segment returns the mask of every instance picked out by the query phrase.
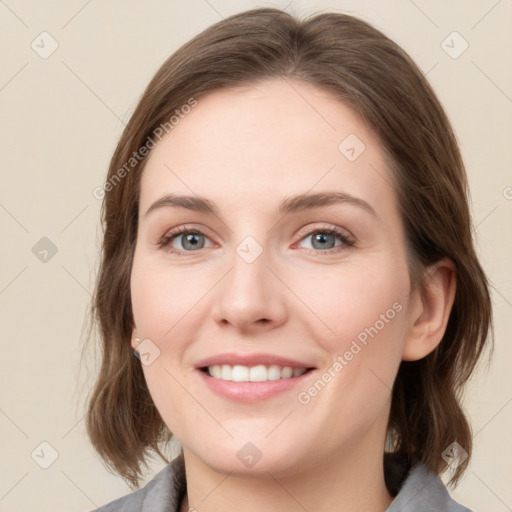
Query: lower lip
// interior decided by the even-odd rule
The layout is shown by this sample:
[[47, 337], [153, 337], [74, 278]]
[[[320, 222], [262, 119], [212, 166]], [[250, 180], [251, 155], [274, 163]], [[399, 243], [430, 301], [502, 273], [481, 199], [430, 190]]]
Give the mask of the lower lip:
[[215, 393], [231, 400], [242, 402], [252, 402], [267, 399], [280, 393], [290, 390], [304, 381], [304, 379], [309, 377], [314, 370], [311, 370], [297, 377], [260, 382], [242, 382], [228, 381], [212, 377], [201, 370], [197, 370], [206, 385]]

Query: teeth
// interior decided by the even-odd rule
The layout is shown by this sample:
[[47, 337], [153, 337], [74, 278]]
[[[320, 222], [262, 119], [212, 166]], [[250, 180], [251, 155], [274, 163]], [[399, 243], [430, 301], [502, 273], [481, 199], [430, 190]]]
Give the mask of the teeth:
[[222, 365], [221, 370], [221, 374], [220, 378], [223, 380], [232, 380], [232, 368], [228, 365]]
[[267, 368], [266, 369], [263, 365], [263, 368], [265, 368], [267, 376], [267, 380], [278, 380], [283, 377], [282, 376], [282, 371], [280, 367], [276, 365], [273, 365]]
[[282, 378], [288, 378], [292, 377], [293, 373], [293, 369], [290, 367], [284, 367], [281, 374], [282, 376]]
[[216, 378], [220, 379], [222, 375], [222, 370], [220, 366], [218, 365], [216, 365], [209, 368], [210, 375]]
[[249, 368], [243, 366], [237, 365], [232, 367], [231, 376], [232, 377], [228, 380], [239, 381], [248, 381], [250, 376], [250, 372]]
[[297, 377], [303, 374], [307, 371], [305, 368], [294, 368], [293, 371], [292, 375], [293, 377]]
[[[249, 375], [247, 380], [254, 382], [262, 382], [267, 380], [267, 368], [263, 365], [258, 365], [249, 369]], [[236, 381], [234, 373], [232, 376], [232, 380]], [[242, 381], [244, 380], [239, 380]]]
[[215, 365], [208, 367], [208, 374], [215, 378], [223, 380], [239, 382], [261, 382], [298, 377], [306, 372], [306, 368], [293, 368], [288, 366], [282, 367], [275, 365], [270, 366], [260, 365], [250, 367], [239, 365]]

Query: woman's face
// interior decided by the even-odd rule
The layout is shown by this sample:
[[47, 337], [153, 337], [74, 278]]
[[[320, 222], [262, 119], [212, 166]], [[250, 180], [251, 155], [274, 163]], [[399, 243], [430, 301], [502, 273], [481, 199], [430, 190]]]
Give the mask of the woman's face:
[[282, 475], [332, 460], [382, 452], [389, 412], [391, 388], [402, 357], [402, 350], [411, 325], [405, 239], [391, 176], [378, 139], [353, 111], [324, 91], [302, 82], [274, 79], [249, 87], [217, 91], [203, 98], [152, 151], [142, 177], [137, 241], [131, 278], [131, 290], [136, 337], [144, 340], [140, 348], [144, 373], [152, 397], [166, 425], [182, 443], [187, 453], [221, 472], [271, 472]]

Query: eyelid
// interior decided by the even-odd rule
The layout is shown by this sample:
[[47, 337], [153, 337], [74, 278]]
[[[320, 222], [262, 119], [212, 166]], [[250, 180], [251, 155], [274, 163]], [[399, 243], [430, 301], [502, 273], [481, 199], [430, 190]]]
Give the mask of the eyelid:
[[320, 223], [313, 223], [313, 225], [309, 224], [298, 231], [297, 236], [301, 237], [297, 240], [300, 241], [305, 237], [314, 233], [323, 231], [328, 232], [332, 232], [337, 234], [345, 238], [355, 244], [355, 237], [346, 229], [336, 225], [332, 224], [319, 222]]
[[[298, 240], [291, 245], [293, 247], [312, 234], [321, 232], [328, 233], [338, 236], [342, 241], [341, 246], [325, 250], [308, 249], [316, 251], [314, 253], [323, 253], [328, 254], [334, 252], [338, 252], [340, 247], [345, 249], [355, 245], [355, 237], [347, 230], [338, 226], [326, 223], [315, 223], [312, 225], [310, 224], [302, 228], [297, 232]], [[193, 233], [204, 236], [214, 243], [202, 228], [196, 228], [190, 225], [182, 225], [169, 230], [158, 240], [157, 245], [167, 250], [172, 253], [176, 253], [180, 254], [184, 253], [189, 254], [199, 253], [201, 249], [194, 251], [185, 251], [173, 248], [169, 249], [171, 242], [176, 238], [183, 234]]]
[[298, 231], [299, 239], [291, 247], [295, 249], [297, 245], [315, 233], [326, 233], [337, 237], [341, 240], [341, 244], [331, 248], [323, 250], [311, 248], [304, 248], [310, 253], [320, 256], [339, 255], [352, 248], [356, 243], [356, 238], [347, 230], [338, 226], [325, 223], [315, 223], [317, 224], [307, 226]]
[[[164, 235], [157, 240], [157, 245], [165, 247], [169, 245], [176, 238], [183, 234], [193, 233], [202, 235], [211, 240], [203, 228], [197, 228], [191, 225], [185, 224], [187, 225], [181, 225], [175, 228], [166, 231]], [[185, 252], [189, 253], [198, 252], [200, 251], [185, 251], [177, 250], [173, 248], [173, 252]]]

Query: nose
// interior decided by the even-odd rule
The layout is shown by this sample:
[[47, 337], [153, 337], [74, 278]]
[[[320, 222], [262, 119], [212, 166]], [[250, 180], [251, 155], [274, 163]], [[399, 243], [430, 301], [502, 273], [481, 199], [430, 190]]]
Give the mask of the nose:
[[282, 281], [277, 277], [276, 266], [272, 264], [269, 252], [253, 240], [247, 244], [241, 243], [231, 256], [230, 269], [216, 288], [216, 295], [214, 299], [213, 315], [216, 322], [225, 326], [230, 325], [239, 330], [247, 333], [273, 329], [285, 322], [287, 317], [286, 300], [286, 288]]

